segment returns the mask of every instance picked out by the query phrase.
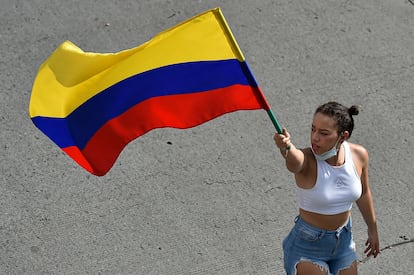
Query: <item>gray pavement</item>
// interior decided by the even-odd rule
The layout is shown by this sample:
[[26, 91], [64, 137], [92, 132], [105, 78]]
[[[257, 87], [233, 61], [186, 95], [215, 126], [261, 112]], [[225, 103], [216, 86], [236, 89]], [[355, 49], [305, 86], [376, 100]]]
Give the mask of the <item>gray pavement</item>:
[[272, 140], [274, 129], [265, 111], [234, 112], [189, 130], [163, 129], [155, 130], [129, 144], [111, 171], [104, 177], [92, 176], [79, 167], [33, 126], [27, 114], [32, 82], [39, 66], [63, 40], [70, 40], [86, 51], [113, 52], [139, 45], [159, 32], [209, 8], [220, 6], [249, 64], [281, 123], [289, 129], [297, 146], [307, 146], [312, 113], [318, 104], [334, 99], [347, 105], [358, 104], [362, 106], [351, 141], [364, 145], [370, 152], [370, 178], [377, 211], [382, 252], [378, 259], [364, 259], [363, 248], [366, 236], [366, 228], [358, 211], [354, 208], [354, 233], [361, 262], [359, 266], [360, 274], [414, 274], [414, 189], [413, 184], [414, 86], [414, 6], [409, 0], [323, 1], [196, 1], [182, 0], [122, 1], [100, 0], [65, 1], [39, 0], [1, 0], [0, 21], [0, 274], [283, 274], [281, 242], [289, 230], [296, 212], [293, 177], [286, 170]]

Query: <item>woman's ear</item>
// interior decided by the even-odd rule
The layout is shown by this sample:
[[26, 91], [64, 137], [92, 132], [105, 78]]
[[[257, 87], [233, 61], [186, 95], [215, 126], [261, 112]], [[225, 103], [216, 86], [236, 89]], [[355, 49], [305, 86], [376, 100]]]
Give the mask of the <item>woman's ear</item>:
[[340, 138], [341, 142], [342, 142], [348, 139], [349, 137], [349, 132], [347, 131], [343, 131], [341, 134], [341, 140]]

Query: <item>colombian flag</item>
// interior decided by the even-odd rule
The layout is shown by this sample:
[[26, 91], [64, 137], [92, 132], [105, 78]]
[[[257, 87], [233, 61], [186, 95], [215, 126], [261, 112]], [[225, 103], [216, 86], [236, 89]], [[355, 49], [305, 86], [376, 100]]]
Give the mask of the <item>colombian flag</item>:
[[159, 34], [149, 41], [137, 47], [114, 53], [101, 53], [85, 52], [69, 41], [63, 42], [40, 67], [34, 82], [29, 107], [30, 117], [35, 125], [75, 161], [86, 170], [95, 175], [102, 176], [108, 172], [125, 146], [131, 141], [155, 128], [170, 127], [183, 129], [196, 126], [226, 113], [238, 110], [271, 109], [257, 84], [219, 8], [205, 12]]

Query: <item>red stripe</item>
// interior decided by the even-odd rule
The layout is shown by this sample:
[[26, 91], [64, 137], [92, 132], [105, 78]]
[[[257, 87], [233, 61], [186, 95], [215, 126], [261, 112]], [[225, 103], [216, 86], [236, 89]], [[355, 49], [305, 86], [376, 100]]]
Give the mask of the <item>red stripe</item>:
[[85, 147], [81, 153], [77, 147], [70, 147], [62, 149], [80, 165], [87, 170], [96, 175], [101, 176], [107, 173], [114, 163], [125, 146], [131, 141], [151, 130], [157, 128], [169, 127], [182, 129], [196, 126], [226, 113], [241, 110], [268, 109], [268, 102], [263, 102], [262, 97], [257, 95], [261, 92], [258, 88], [253, 88], [249, 86], [234, 85], [230, 87], [204, 92], [181, 95], [176, 95], [157, 97], [149, 99], [138, 104], [119, 116], [111, 120], [98, 130]]
[[[85, 157], [82, 151], [81, 152], [77, 146], [68, 146], [70, 147], [62, 148], [62, 150], [68, 155], [76, 162], [82, 167], [91, 173], [96, 175], [99, 175], [99, 173], [97, 174], [95, 172], [95, 168], [89, 162]], [[103, 172], [102, 176], [104, 174]]]

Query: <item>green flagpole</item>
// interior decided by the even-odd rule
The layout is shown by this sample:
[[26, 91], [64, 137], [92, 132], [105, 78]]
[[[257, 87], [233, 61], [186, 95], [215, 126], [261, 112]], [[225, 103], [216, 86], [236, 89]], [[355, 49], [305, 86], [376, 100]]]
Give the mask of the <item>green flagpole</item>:
[[280, 124], [274, 114], [272, 110], [273, 109], [269, 109], [268, 111], [267, 109], [267, 112], [274, 126], [279, 134], [282, 134], [283, 132], [283, 130]]

